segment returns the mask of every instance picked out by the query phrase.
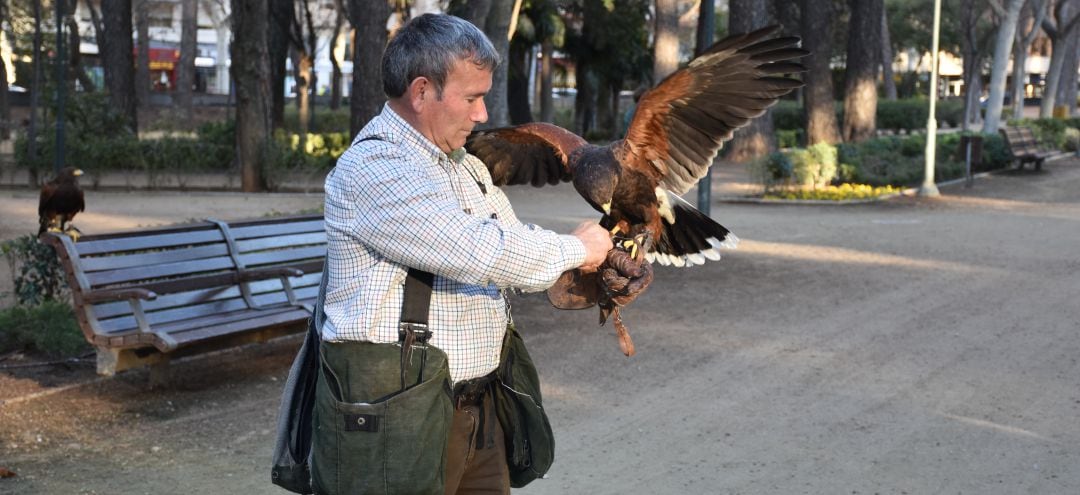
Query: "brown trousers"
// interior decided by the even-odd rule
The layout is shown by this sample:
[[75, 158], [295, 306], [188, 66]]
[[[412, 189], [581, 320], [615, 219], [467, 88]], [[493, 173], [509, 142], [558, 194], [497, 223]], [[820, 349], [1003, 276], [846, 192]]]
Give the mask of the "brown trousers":
[[457, 399], [450, 431], [445, 472], [445, 495], [470, 495], [474, 494], [495, 495], [505, 495], [510, 493], [509, 471], [507, 466], [503, 432], [496, 415], [491, 392], [485, 392], [476, 400]]

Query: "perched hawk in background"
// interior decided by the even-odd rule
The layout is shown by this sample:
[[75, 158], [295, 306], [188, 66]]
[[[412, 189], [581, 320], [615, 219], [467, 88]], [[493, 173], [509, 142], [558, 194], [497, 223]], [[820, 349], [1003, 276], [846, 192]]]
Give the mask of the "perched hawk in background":
[[[716, 44], [641, 96], [625, 138], [604, 146], [592, 145], [569, 131], [548, 123], [533, 123], [472, 133], [465, 148], [486, 164], [496, 185], [532, 184], [537, 187], [571, 180], [576, 190], [591, 206], [604, 214], [600, 224], [611, 230], [618, 246], [635, 250], [640, 246], [646, 251], [645, 260], [665, 265], [688, 266], [720, 259], [719, 247], [734, 247], [738, 239], [723, 226], [710, 219], [680, 197], [706, 175], [723, 143], [731, 139], [733, 132], [764, 112], [781, 97], [804, 84], [785, 75], [806, 71], [802, 65], [792, 61], [810, 53], [798, 47], [799, 37], [770, 37], [778, 28], [772, 27], [729, 37]], [[617, 303], [606, 304], [601, 294], [601, 323], [614, 311], [621, 344], [628, 355], [633, 353], [633, 346], [619, 320]], [[586, 276], [575, 280], [587, 284]]]
[[[38, 236], [49, 230], [64, 232], [65, 224], [71, 221], [77, 214], [85, 210], [84, 195], [77, 182], [77, 177], [83, 174], [82, 170], [72, 167], [66, 167], [52, 180], [43, 185], [41, 189], [38, 209], [40, 226]], [[76, 239], [78, 230], [70, 225], [70, 230], [75, 232], [66, 232]], [[58, 223], [57, 227], [52, 226]]]

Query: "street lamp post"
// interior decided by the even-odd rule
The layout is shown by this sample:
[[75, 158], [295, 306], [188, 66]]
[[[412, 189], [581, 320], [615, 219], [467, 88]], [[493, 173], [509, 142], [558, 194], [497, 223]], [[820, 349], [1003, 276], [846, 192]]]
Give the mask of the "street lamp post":
[[[713, 35], [715, 20], [715, 6], [712, 0], [699, 2], [699, 16], [697, 28], [697, 41], [696, 56], [702, 53], [713, 43]], [[710, 164], [705, 175], [698, 181], [697, 207], [704, 215], [709, 216], [711, 203], [711, 179], [712, 169]]]
[[63, 32], [63, 6], [65, 2], [57, 1], [55, 5], [56, 23], [56, 92], [57, 98], [56, 129], [56, 138], [54, 170], [57, 175], [64, 166], [65, 120], [66, 78], [66, 62]]
[[935, 183], [936, 139], [937, 130], [936, 111], [936, 105], [938, 85], [938, 58], [941, 0], [935, 0], [933, 20], [931, 71], [929, 105], [929, 114], [927, 124], [927, 133], [925, 155], [925, 162], [924, 181], [918, 191], [919, 196], [935, 197], [941, 195]]

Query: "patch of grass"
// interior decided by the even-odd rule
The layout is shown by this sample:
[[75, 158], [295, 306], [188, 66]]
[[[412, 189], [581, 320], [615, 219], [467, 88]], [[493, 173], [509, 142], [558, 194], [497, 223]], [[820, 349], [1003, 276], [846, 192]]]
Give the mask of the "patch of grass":
[[17, 306], [0, 310], [0, 353], [23, 350], [40, 352], [53, 357], [68, 357], [80, 355], [90, 348], [77, 324], [72, 308], [64, 303], [56, 301], [47, 301], [37, 306]]
[[803, 200], [814, 200], [837, 201], [872, 199], [887, 195], [900, 193], [902, 189], [891, 186], [883, 186], [879, 187], [863, 184], [854, 184], [847, 183], [837, 186], [830, 186], [814, 189], [795, 189], [783, 191], [773, 191], [765, 195], [764, 199]]

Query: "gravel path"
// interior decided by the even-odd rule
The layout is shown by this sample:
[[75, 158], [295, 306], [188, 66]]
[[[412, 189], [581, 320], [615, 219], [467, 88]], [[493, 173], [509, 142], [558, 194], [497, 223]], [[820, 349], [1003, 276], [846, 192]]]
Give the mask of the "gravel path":
[[[526, 295], [515, 301], [516, 317], [545, 381], [545, 401], [556, 432], [558, 453], [549, 477], [519, 492], [528, 494], [721, 493], [870, 493], [1080, 494], [1080, 303], [1080, 160], [1047, 163], [1044, 173], [1008, 173], [979, 180], [974, 188], [948, 187], [939, 199], [898, 198], [881, 204], [842, 206], [714, 204], [713, 215], [745, 241], [720, 262], [692, 269], [659, 268], [651, 290], [623, 313], [639, 354], [624, 358], [610, 327], [598, 327], [596, 311], [562, 312], [551, 309], [541, 295]], [[0, 464], [19, 476], [0, 480], [0, 493], [284, 493], [269, 486], [268, 465], [279, 390], [298, 341], [286, 340], [174, 364], [165, 386], [150, 391], [145, 373], [136, 371], [43, 397], [0, 406]], [[568, 186], [552, 190], [514, 189], [509, 194], [521, 217], [561, 230], [590, 215]], [[136, 225], [158, 221], [141, 203], [161, 198], [144, 196], [114, 210], [109, 199], [95, 198], [95, 214]], [[214, 212], [234, 212], [266, 197], [182, 195], [177, 204], [212, 206]], [[319, 202], [318, 196], [275, 196], [271, 207], [285, 212]]]

